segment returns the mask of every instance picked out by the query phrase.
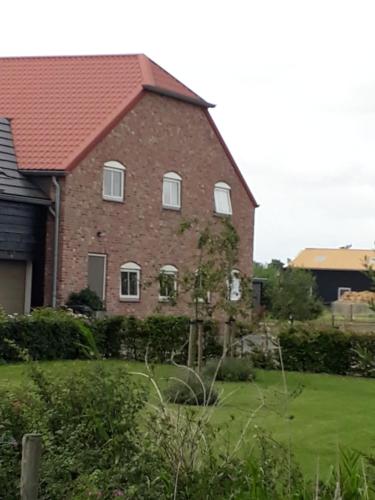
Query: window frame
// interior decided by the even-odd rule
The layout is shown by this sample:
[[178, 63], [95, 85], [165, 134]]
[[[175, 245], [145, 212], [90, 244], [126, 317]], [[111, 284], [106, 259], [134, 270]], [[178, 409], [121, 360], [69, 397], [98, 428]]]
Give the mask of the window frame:
[[[125, 175], [126, 169], [120, 162], [111, 160], [104, 163], [103, 169], [102, 184], [102, 199], [107, 201], [122, 202], [124, 201], [124, 195]], [[120, 195], [118, 196], [105, 193], [105, 176], [107, 172], [113, 172], [120, 173]], [[111, 188], [113, 187], [111, 182]]]
[[[178, 270], [175, 266], [171, 265], [165, 265], [161, 267], [159, 275], [160, 276], [163, 274], [171, 276], [173, 276], [174, 280], [173, 281], [173, 287], [175, 295], [177, 294], [178, 286], [177, 280]], [[171, 296], [161, 295], [160, 282], [159, 284], [159, 301], [162, 302], [169, 302], [172, 298], [173, 300], [173, 296]]]
[[337, 288], [337, 300], [340, 300], [342, 295], [346, 292], [351, 292], [352, 290], [352, 288], [351, 287], [341, 286]]
[[[140, 301], [140, 288], [141, 270], [141, 266], [140, 266], [134, 262], [127, 262], [120, 266], [120, 285], [119, 292], [120, 300], [132, 302], [136, 301]], [[136, 274], [137, 278], [137, 295], [122, 294], [122, 273], [132, 273]]]
[[[231, 198], [231, 188], [227, 183], [223, 182], [216, 182], [214, 188], [214, 206], [215, 212], [216, 214], [229, 216], [233, 214]], [[216, 193], [225, 193], [227, 201], [228, 207], [228, 211], [220, 211], [218, 205], [216, 197]]]
[[[163, 175], [162, 192], [162, 207], [166, 209], [175, 210], [181, 210], [182, 204], [182, 177], [174, 172], [168, 172]], [[166, 183], [172, 184], [178, 186], [178, 203], [177, 205], [165, 203], [164, 196], [164, 188]]]

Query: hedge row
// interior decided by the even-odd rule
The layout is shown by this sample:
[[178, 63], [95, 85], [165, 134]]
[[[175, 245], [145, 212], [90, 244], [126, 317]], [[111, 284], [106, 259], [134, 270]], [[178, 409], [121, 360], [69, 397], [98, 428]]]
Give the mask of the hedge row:
[[337, 374], [341, 375], [352, 374], [369, 376], [371, 371], [371, 364], [375, 369], [375, 334], [365, 334], [345, 333], [334, 327], [326, 328], [317, 328], [309, 324], [297, 324], [282, 331], [279, 337], [285, 370]]
[[63, 312], [46, 309], [37, 311], [31, 315], [7, 317], [0, 318], [0, 360], [10, 362], [24, 360], [26, 356], [36, 360], [73, 359], [86, 357], [91, 342], [89, 338], [92, 334], [83, 321]]
[[[28, 356], [35, 360], [75, 359], [87, 357], [89, 353], [96, 353], [107, 358], [124, 357], [128, 359], [144, 361], [146, 357], [153, 362], [165, 362], [170, 360], [172, 353], [176, 353], [176, 361], [185, 362], [187, 358], [189, 323], [188, 317], [168, 316], [151, 316], [143, 320], [132, 317], [117, 316], [98, 320], [90, 320], [77, 317], [63, 311], [56, 311], [48, 309], [40, 309], [27, 316], [0, 317], [0, 361], [12, 362], [21, 360]], [[221, 347], [216, 340], [218, 333], [218, 325], [213, 321], [204, 323], [205, 337], [204, 354], [207, 358], [221, 355]]]
[[[94, 322], [94, 333], [99, 351], [106, 357], [124, 357], [128, 359], [143, 361], [147, 359], [154, 362], [168, 362], [174, 354], [176, 362], [186, 362], [188, 349], [189, 323], [189, 318], [182, 316], [167, 316], [155, 315], [142, 320], [132, 317], [117, 316]], [[220, 355], [222, 351], [221, 345], [217, 342], [218, 332], [218, 324], [213, 321], [206, 321], [204, 325], [204, 356], [208, 358]]]

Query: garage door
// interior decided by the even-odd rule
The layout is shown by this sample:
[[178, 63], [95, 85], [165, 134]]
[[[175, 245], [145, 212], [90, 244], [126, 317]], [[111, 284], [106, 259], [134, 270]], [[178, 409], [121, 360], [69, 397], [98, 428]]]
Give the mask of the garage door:
[[0, 304], [7, 313], [23, 313], [25, 306], [25, 292], [26, 270], [26, 262], [14, 261], [0, 260]]

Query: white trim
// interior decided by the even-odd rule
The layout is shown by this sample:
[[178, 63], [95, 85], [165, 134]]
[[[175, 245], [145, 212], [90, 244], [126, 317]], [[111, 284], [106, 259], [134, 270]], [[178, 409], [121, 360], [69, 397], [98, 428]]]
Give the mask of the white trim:
[[91, 253], [90, 251], [88, 254], [88, 258], [89, 256], [100, 257], [104, 257], [104, 265], [103, 282], [103, 286], [102, 297], [100, 297], [102, 301], [105, 301], [106, 295], [106, 288], [107, 268], [107, 254]]
[[141, 267], [137, 264], [134, 262], [128, 262], [122, 265], [121, 266], [121, 270], [125, 270], [123, 269], [130, 270], [141, 270]]
[[215, 184], [215, 188], [220, 188], [225, 189], [230, 191], [231, 189], [230, 185], [226, 184], [228, 183], [222, 182], [218, 182], [216, 183]]
[[[126, 168], [120, 163], [116, 161], [109, 161], [104, 164], [103, 168], [102, 183], [102, 198], [107, 201], [124, 202], [124, 180]], [[120, 173], [120, 196], [109, 195], [105, 193], [105, 183], [104, 181], [106, 172], [113, 172]]]
[[[131, 301], [140, 301], [140, 281], [141, 267], [137, 264], [133, 262], [129, 262], [124, 264], [120, 268], [120, 287], [119, 292], [120, 300]], [[137, 277], [137, 295], [126, 295], [122, 294], [122, 273], [135, 273]]]
[[182, 181], [182, 177], [176, 173], [174, 172], [168, 172], [162, 176], [164, 177], [162, 178], [166, 178], [174, 180]]
[[24, 309], [24, 313], [27, 314], [30, 312], [31, 308], [31, 304], [32, 282], [32, 274], [33, 266], [31, 261], [27, 261], [26, 263], [25, 278], [25, 288]]
[[126, 169], [126, 167], [119, 162], [114, 160], [111, 160], [104, 163], [105, 168], [106, 167], [110, 167], [111, 168], [125, 171]]
[[170, 273], [177, 273], [178, 271], [178, 270], [175, 266], [171, 265], [165, 265], [161, 267], [161, 272]]

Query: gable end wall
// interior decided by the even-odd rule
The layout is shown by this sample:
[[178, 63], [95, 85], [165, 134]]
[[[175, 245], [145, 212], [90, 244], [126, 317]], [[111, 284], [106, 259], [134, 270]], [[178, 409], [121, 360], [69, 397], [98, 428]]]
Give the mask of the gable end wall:
[[[181, 237], [177, 233], [182, 221], [196, 217], [204, 224], [216, 224], [220, 219], [213, 214], [213, 189], [215, 182], [226, 181], [232, 188], [233, 221], [241, 237], [240, 254], [240, 269], [247, 274], [251, 272], [253, 243], [254, 208], [241, 182], [202, 109], [196, 106], [148, 92], [141, 100], [63, 181], [61, 233], [61, 256], [58, 301], [63, 304], [70, 292], [79, 290], [87, 286], [87, 253], [107, 253], [106, 307], [110, 313], [144, 315], [153, 313], [158, 306], [158, 288], [155, 280], [161, 265], [172, 264], [182, 271], [192, 261], [196, 245], [196, 236], [191, 231]], [[125, 198], [123, 203], [102, 201], [102, 165], [109, 160], [118, 160], [126, 167]], [[151, 283], [141, 291], [141, 301], [137, 303], [121, 302], [119, 298], [120, 265], [131, 260], [142, 266], [142, 281]], [[169, 171], [176, 171], [182, 178], [182, 211], [163, 210], [161, 202], [163, 174]], [[189, 312], [185, 306], [181, 304], [172, 308], [162, 307], [163, 312], [176, 314]]]

